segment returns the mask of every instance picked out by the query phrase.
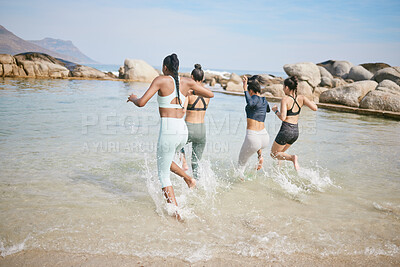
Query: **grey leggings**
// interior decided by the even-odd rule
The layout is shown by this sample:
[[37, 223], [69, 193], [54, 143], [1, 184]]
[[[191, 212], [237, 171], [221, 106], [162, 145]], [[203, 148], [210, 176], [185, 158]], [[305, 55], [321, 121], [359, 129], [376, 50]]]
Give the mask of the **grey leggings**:
[[[192, 154], [191, 161], [192, 165], [193, 175], [195, 179], [198, 179], [198, 162], [201, 160], [205, 146], [206, 142], [206, 128], [205, 123], [194, 123], [186, 122], [186, 123], [188, 130], [188, 139], [187, 143], [192, 143]], [[184, 149], [182, 147], [181, 153], [185, 153]]]
[[268, 146], [269, 142], [269, 137], [268, 132], [264, 129], [260, 131], [256, 131], [247, 129], [246, 132], [246, 136], [243, 144], [240, 151], [238, 165], [239, 163], [239, 168], [244, 169], [245, 166], [249, 158], [260, 149], [264, 149]]

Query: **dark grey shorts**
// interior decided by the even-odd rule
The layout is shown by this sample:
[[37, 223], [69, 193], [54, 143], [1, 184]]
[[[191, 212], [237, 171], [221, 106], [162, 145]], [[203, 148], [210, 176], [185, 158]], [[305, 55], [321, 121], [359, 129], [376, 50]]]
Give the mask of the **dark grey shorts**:
[[286, 122], [282, 122], [282, 125], [279, 132], [274, 141], [280, 145], [284, 145], [288, 144], [292, 145], [298, 138], [299, 135], [298, 124], [293, 124]]

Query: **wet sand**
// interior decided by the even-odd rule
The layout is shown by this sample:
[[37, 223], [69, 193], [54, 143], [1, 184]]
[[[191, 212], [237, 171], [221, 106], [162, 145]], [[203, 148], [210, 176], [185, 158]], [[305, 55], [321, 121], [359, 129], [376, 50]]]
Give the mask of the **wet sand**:
[[40, 266], [117, 266], [121, 267], [126, 266], [220, 266], [400, 266], [400, 257], [382, 256], [354, 255], [342, 255], [321, 257], [313, 255], [297, 253], [288, 255], [270, 255], [270, 259], [261, 259], [253, 257], [244, 257], [229, 255], [215, 257], [206, 261], [190, 262], [180, 259], [175, 258], [147, 257], [142, 258], [136, 256], [114, 255], [97, 255], [78, 253], [70, 253], [51, 251], [30, 250], [32, 251], [23, 251], [0, 259], [0, 266], [32, 266], [30, 267]]

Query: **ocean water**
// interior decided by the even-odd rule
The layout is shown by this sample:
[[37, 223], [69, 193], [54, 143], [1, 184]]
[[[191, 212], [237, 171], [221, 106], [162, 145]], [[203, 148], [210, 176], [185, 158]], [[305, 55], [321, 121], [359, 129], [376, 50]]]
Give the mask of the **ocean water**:
[[[223, 256], [250, 256], [268, 260], [273, 260], [296, 252], [307, 253], [321, 257], [332, 255], [377, 255], [400, 256], [400, 121], [322, 110], [315, 112], [303, 108], [300, 121], [300, 137], [288, 152], [297, 154], [302, 168], [297, 174], [289, 162], [279, 167], [268, 155], [270, 151], [264, 151], [265, 162], [261, 171], [255, 171], [256, 157], [251, 158], [243, 183], [239, 180], [235, 169], [239, 151], [245, 135], [244, 97], [218, 94], [211, 101], [206, 115], [207, 131], [207, 144], [201, 165], [201, 175], [196, 189], [190, 190], [180, 177], [170, 174], [179, 205], [178, 210], [185, 222], [180, 223], [171, 217], [176, 208], [165, 203], [158, 181], [155, 156], [159, 127], [159, 115], [155, 96], [143, 109], [125, 101], [130, 93], [143, 94], [149, 84], [108, 81], [11, 79], [0, 79], [0, 254], [4, 257], [23, 250], [61, 251], [79, 253], [174, 257], [192, 262]], [[273, 114], [267, 114], [266, 127], [273, 141], [281, 123]]]
[[[250, 74], [254, 75], [257, 74], [271, 74], [275, 76], [282, 77], [287, 77], [286, 73], [282, 70], [283, 71], [271, 71], [251, 70], [253, 71], [245, 70], [222, 69], [207, 68], [206, 66], [202, 66], [205, 71], [212, 72], [218, 74], [224, 74], [226, 75], [231, 73], [235, 73], [239, 75]], [[104, 72], [111, 72], [118, 77], [119, 73], [119, 70], [120, 66], [123, 66], [123, 63], [119, 65], [117, 64], [88, 64], [86, 65], [95, 68]], [[193, 69], [192, 67], [188, 68], [189, 67], [181, 67], [180, 72], [190, 73]], [[159, 71], [161, 71], [161, 66], [152, 66]]]

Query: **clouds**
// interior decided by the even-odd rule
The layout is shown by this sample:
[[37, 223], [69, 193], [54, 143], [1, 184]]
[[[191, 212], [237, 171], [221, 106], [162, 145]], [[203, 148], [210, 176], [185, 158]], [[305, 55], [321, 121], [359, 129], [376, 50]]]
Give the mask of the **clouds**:
[[322, 3], [318, 1], [305, 1], [301, 3], [289, 1], [184, 1], [121, 1], [117, 2], [103, 1], [74, 1], [65, 2], [41, 0], [34, 2], [0, 2], [0, 15], [4, 26], [24, 39], [38, 39], [49, 37], [72, 40], [82, 51], [92, 58], [101, 62], [122, 64], [125, 58], [141, 58], [154, 65], [160, 65], [164, 56], [175, 51], [181, 59], [182, 65], [191, 67], [195, 62], [200, 62], [204, 66], [212, 68], [281, 71], [284, 64], [302, 61], [321, 61], [329, 59], [346, 59], [356, 64], [366, 62], [383, 61], [393, 65], [400, 65], [400, 61], [398, 49], [400, 41], [399, 18], [400, 5], [395, 1], [384, 1], [379, 3], [364, 1]]

